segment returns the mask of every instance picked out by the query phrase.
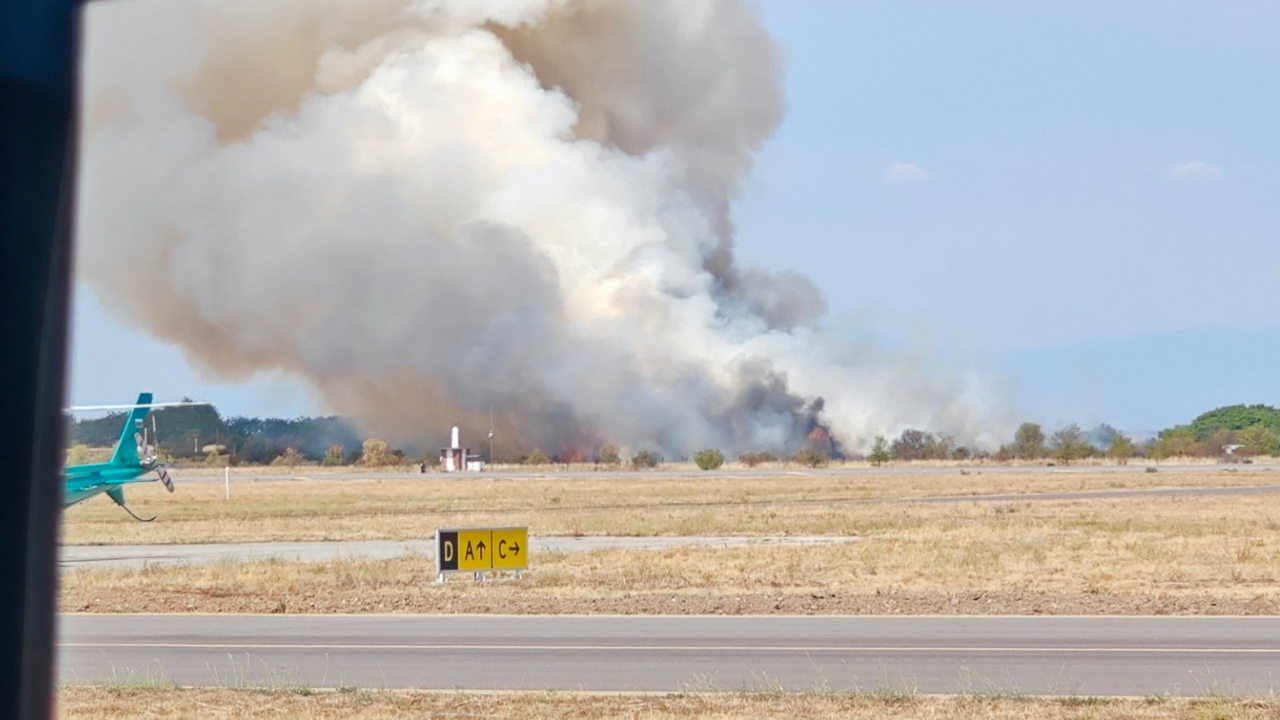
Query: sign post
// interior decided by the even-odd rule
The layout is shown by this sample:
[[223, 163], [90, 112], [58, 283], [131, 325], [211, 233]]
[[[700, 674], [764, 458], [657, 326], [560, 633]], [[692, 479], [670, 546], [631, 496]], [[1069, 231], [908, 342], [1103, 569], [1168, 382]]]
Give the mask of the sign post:
[[485, 572], [500, 571], [512, 571], [516, 579], [522, 578], [522, 571], [527, 569], [528, 543], [528, 527], [503, 527], [493, 528], [438, 529], [436, 535], [437, 582], [443, 582], [448, 573], [471, 572], [477, 581], [483, 581]]

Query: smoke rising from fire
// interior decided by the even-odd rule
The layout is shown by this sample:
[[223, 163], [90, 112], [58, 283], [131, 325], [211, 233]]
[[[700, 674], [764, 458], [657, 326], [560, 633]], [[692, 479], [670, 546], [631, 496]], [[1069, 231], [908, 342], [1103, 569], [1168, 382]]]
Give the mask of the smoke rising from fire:
[[212, 376], [236, 380], [266, 369], [284, 370], [312, 383], [329, 407], [392, 439], [431, 442], [453, 422], [484, 428], [494, 407], [500, 436], [526, 450], [592, 449], [606, 441], [678, 455], [700, 448], [795, 450], [818, 426], [855, 450], [877, 433], [923, 426], [981, 443], [990, 420], [972, 386], [929, 372], [919, 360], [844, 341], [824, 329], [825, 299], [803, 275], [742, 266], [734, 257], [731, 206], [759, 148], [784, 118], [783, 55], [748, 4], [734, 0], [326, 0], [121, 2], [90, 7], [86, 56], [78, 270], [107, 307], [183, 349], [190, 360]]

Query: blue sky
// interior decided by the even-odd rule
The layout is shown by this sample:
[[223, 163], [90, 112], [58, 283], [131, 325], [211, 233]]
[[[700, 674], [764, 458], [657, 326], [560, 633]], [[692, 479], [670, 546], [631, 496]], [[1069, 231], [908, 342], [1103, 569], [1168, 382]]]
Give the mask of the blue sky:
[[[759, 156], [756, 171], [735, 208], [741, 259], [749, 264], [804, 272], [827, 294], [833, 328], [900, 347], [928, 347], [942, 367], [1002, 375], [1018, 412], [1051, 425], [1106, 421], [1139, 433], [1184, 421], [1215, 405], [1239, 402], [1280, 403], [1280, 99], [1275, 90], [1280, 61], [1280, 4], [1264, 2], [927, 3], [769, 0], [760, 4], [765, 24], [787, 49], [788, 119]], [[321, 411], [302, 385], [270, 375], [238, 387], [201, 379], [177, 351], [148, 339], [108, 316], [83, 287], [77, 296], [71, 395], [76, 404], [123, 402], [144, 387], [167, 399], [185, 395], [217, 401], [223, 413], [291, 416]]]

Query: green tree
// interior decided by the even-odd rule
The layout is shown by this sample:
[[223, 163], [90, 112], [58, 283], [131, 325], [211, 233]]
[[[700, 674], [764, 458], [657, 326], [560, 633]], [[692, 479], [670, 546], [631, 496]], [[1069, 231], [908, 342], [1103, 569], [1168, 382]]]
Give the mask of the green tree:
[[1275, 456], [1280, 455], [1280, 434], [1265, 425], [1259, 424], [1241, 430], [1238, 434], [1238, 442], [1246, 447], [1242, 449], [1249, 455], [1258, 455]]
[[1189, 426], [1177, 426], [1172, 428], [1161, 431], [1150, 451], [1151, 457], [1155, 459], [1163, 459], [1171, 457], [1182, 457], [1194, 455], [1196, 450], [1196, 437], [1194, 431]]
[[1191, 423], [1190, 428], [1197, 440], [1208, 440], [1215, 431], [1222, 430], [1237, 432], [1256, 425], [1261, 425], [1280, 434], [1280, 410], [1268, 405], [1236, 405], [1223, 407], [1203, 413]]
[[653, 452], [645, 451], [641, 451], [632, 458], [631, 465], [636, 469], [645, 469], [657, 467], [660, 461], [659, 456]]
[[606, 444], [600, 448], [599, 455], [600, 463], [606, 465], [617, 466], [621, 464], [621, 455], [618, 447], [613, 444]]
[[923, 452], [923, 458], [931, 460], [949, 460], [956, 447], [956, 444], [953, 436], [944, 434], [935, 436], [931, 435], [926, 436]]
[[267, 438], [260, 436], [252, 436], [245, 439], [236, 452], [239, 462], [254, 465], [266, 465], [286, 449], [278, 446]]
[[890, 449], [890, 453], [893, 459], [903, 461], [919, 460], [924, 458], [926, 446], [934, 440], [931, 435], [922, 431], [913, 429], [908, 429], [903, 431], [899, 437], [892, 442]]
[[1121, 434], [1119, 430], [1112, 426], [1106, 423], [1102, 423], [1086, 433], [1086, 441], [1093, 447], [1104, 452], [1109, 449], [1115, 437]]
[[1083, 432], [1077, 424], [1071, 424], [1055, 432], [1050, 443], [1054, 457], [1065, 464], [1070, 464], [1072, 461], [1088, 457], [1092, 452]]
[[696, 465], [702, 470], [707, 471], [717, 469], [723, 465], [724, 461], [724, 457], [721, 451], [717, 449], [707, 449], [695, 453], [694, 458]]
[[1044, 431], [1039, 424], [1027, 422], [1022, 424], [1016, 431], [1012, 449], [1012, 453], [1015, 458], [1025, 460], [1039, 459], [1046, 454]]
[[[152, 411], [146, 421], [148, 429], [155, 427], [160, 452], [178, 458], [204, 458], [203, 447], [209, 444], [220, 444], [228, 438], [228, 426], [213, 406], [206, 405], [160, 408]], [[183, 397], [182, 402], [191, 402], [190, 398]]]
[[387, 465], [387, 460], [388, 444], [384, 441], [374, 438], [368, 438], [363, 443], [363, 451], [360, 463], [366, 467], [381, 467]]
[[1115, 460], [1118, 464], [1125, 465], [1135, 455], [1135, 449], [1134, 444], [1131, 439], [1121, 433], [1117, 432], [1112, 436], [1106, 451], [1109, 458]]
[[523, 459], [523, 463], [530, 465], [545, 465], [551, 463], [551, 460], [547, 454], [539, 448], [536, 449]]
[[888, 442], [886, 438], [882, 435], [877, 435], [874, 439], [868, 459], [873, 465], [878, 467], [891, 459]]
[[345, 449], [343, 445], [336, 444], [332, 444], [327, 447], [322, 461], [322, 465], [330, 467], [338, 466], [342, 465], [345, 453]]

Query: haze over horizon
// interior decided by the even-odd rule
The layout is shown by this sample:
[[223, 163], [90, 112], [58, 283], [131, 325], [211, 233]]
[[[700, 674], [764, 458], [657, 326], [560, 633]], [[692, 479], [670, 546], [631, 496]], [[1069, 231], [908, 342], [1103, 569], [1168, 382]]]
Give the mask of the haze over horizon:
[[[1279, 66], [1280, 9], [1257, 1], [1224, 8], [1209, 2], [1178, 5], [1087, 3], [1072, 10], [1034, 7], [932, 8], [926, 13], [893, 3], [862, 4], [761, 2], [762, 25], [785, 50], [786, 113], [777, 131], [766, 140], [732, 207], [738, 260], [748, 266], [803, 273], [825, 294], [831, 331], [852, 344], [871, 338], [944, 374], [994, 377], [1014, 414], [1050, 425], [1107, 422], [1132, 432], [1147, 432], [1185, 421], [1217, 405], [1280, 402], [1280, 295], [1280, 211], [1273, 198], [1280, 181], [1280, 143], [1271, 131], [1280, 121], [1280, 104], [1269, 96], [1265, 69]], [[127, 402], [140, 390], [212, 400], [227, 414], [289, 417], [329, 412], [307, 385], [276, 373], [239, 386], [202, 378], [180, 352], [106, 312], [94, 292], [77, 287], [70, 397], [73, 404]]]

